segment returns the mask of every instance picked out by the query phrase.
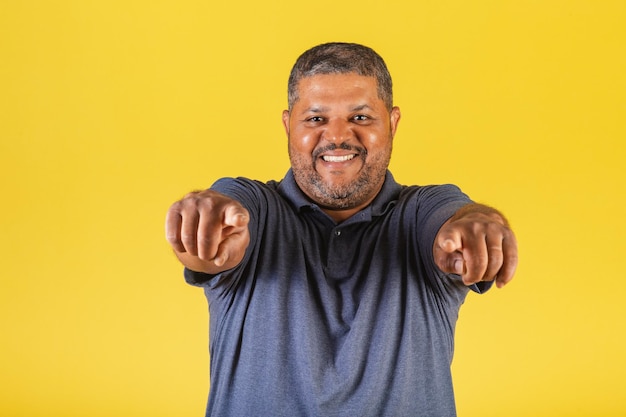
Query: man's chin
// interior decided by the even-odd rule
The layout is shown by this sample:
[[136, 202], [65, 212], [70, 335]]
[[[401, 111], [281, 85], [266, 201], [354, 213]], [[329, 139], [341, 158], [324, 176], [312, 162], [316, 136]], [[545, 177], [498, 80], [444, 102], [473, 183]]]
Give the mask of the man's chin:
[[326, 197], [330, 199], [339, 201], [347, 199], [350, 199], [356, 190], [354, 188], [354, 182], [352, 183], [326, 183], [321, 187], [318, 188]]
[[354, 189], [354, 184], [343, 184], [330, 186], [327, 184], [323, 187], [317, 187], [317, 195], [318, 203], [327, 207], [327, 208], [340, 209], [347, 209], [352, 208], [355, 204], [354, 200], [358, 190]]

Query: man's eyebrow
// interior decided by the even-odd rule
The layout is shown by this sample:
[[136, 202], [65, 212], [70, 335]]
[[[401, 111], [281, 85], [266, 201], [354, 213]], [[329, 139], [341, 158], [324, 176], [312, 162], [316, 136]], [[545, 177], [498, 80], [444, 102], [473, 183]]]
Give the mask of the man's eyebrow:
[[312, 106], [308, 108], [307, 108], [302, 112], [305, 113], [321, 113], [329, 110], [327, 109], [329, 108], [318, 106]]
[[[304, 109], [302, 113], [323, 113], [329, 111], [329, 107], [317, 106], [314, 105], [305, 109]], [[359, 111], [366, 110], [372, 110], [371, 106], [365, 103], [364, 104], [356, 105], [349, 110], [357, 112]]]
[[366, 110], [371, 110], [372, 108], [367, 104], [360, 104], [362, 105], [358, 105], [352, 108], [352, 111], [357, 111]]

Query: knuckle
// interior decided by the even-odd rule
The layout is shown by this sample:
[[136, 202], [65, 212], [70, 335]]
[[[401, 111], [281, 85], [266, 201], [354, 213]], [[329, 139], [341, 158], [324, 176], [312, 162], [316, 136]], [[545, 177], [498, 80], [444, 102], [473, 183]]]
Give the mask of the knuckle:
[[220, 209], [221, 202], [213, 197], [203, 197], [203, 198], [196, 200], [196, 210], [202, 215], [209, 215], [213, 213], [219, 213]]
[[497, 233], [504, 235], [504, 233], [505, 227], [499, 223], [494, 221], [487, 223], [487, 228], [488, 232]]
[[469, 257], [468, 261], [473, 265], [478, 266], [487, 265], [489, 258], [489, 256], [485, 253], [478, 253], [480, 254], [475, 254]]
[[188, 197], [183, 200], [181, 200], [181, 203], [182, 209], [187, 209], [185, 210], [194, 209], [198, 204], [198, 199], [195, 197]]
[[167, 233], [166, 236], [166, 241], [172, 245], [176, 245], [180, 243], [178, 237], [178, 235], [173, 233]]
[[183, 200], [192, 199], [196, 198], [201, 192], [200, 190], [195, 190], [186, 194], [183, 198]]
[[213, 239], [209, 236], [203, 235], [199, 237], [198, 238], [198, 245], [199, 245], [206, 248], [207, 247], [209, 247], [213, 241]]
[[517, 267], [519, 260], [517, 254], [511, 254], [513, 255], [509, 255], [506, 259], [508, 266], [509, 264], [511, 268], [514, 269]]
[[470, 228], [471, 232], [477, 235], [483, 233], [485, 229], [485, 227], [484, 223], [476, 221], [471, 223]]
[[192, 234], [188, 233], [183, 233], [181, 236], [181, 241], [187, 246], [195, 246], [196, 242], [196, 236]]
[[183, 203], [182, 200], [174, 203], [169, 207], [167, 214], [169, 216], [175, 215], [179, 215], [180, 214]]
[[488, 247], [488, 253], [490, 258], [494, 259], [498, 259], [503, 257], [504, 255], [504, 248], [501, 246], [503, 245], [495, 244]]

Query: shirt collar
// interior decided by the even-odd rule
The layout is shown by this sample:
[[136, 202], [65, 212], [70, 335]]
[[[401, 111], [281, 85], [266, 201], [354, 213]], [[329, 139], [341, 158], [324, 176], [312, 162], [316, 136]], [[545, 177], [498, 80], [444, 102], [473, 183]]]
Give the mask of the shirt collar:
[[[396, 183], [394, 178], [390, 171], [387, 171], [383, 185], [380, 191], [371, 204], [352, 217], [358, 216], [361, 220], [371, 220], [371, 216], [381, 216], [391, 207], [395, 204], [403, 187], [400, 184]], [[304, 208], [316, 211], [321, 211], [318, 205], [311, 201], [298, 186], [293, 175], [292, 169], [289, 169], [285, 177], [279, 183], [277, 189], [278, 193], [288, 200], [288, 201], [301, 212]]]

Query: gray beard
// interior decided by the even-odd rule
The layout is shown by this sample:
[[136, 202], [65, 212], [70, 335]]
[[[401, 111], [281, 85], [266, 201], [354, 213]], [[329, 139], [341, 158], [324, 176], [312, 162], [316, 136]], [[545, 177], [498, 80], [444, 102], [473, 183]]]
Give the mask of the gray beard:
[[[336, 186], [329, 186], [316, 171], [314, 165], [307, 164], [303, 165], [296, 161], [292, 161], [292, 166], [295, 180], [301, 189], [317, 204], [325, 208], [342, 210], [356, 207], [368, 200], [377, 192], [384, 179], [389, 162], [389, 155], [384, 161], [382, 156], [377, 160], [371, 161], [369, 165], [365, 165], [366, 154], [360, 154], [364, 161], [363, 168], [356, 180], [350, 183]], [[308, 166], [304, 169], [298, 169], [302, 166]]]

